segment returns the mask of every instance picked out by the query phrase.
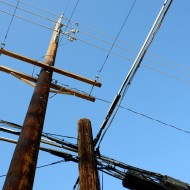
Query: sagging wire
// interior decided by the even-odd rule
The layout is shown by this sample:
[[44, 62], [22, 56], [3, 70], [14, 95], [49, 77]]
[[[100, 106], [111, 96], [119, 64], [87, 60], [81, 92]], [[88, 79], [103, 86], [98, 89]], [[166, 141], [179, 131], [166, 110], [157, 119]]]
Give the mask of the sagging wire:
[[[100, 77], [100, 75], [110, 55], [112, 51], [113, 47], [114, 47], [117, 40], [125, 25], [128, 20], [131, 13], [135, 5], [136, 1], [137, 0], [135, 0], [132, 5], [122, 25], [119, 30], [119, 31], [116, 36], [114, 40], [112, 45], [111, 46], [109, 51], [101, 67], [97, 72], [97, 74], [95, 78], [96, 78], [95, 81], [99, 79]], [[91, 95], [91, 94], [93, 90], [94, 86], [93, 85], [89, 94]]]
[[102, 133], [109, 121], [111, 119], [115, 109], [116, 108], [118, 109], [117, 105], [119, 101], [122, 96], [122, 92], [124, 95], [128, 87], [131, 83], [144, 57], [154, 38], [164, 19], [168, 10], [171, 5], [172, 1], [165, 1], [164, 5], [162, 6], [160, 11], [153, 25], [139, 52], [128, 73], [125, 78], [121, 87], [115, 97], [110, 107], [104, 120], [96, 137], [94, 140], [94, 145], [95, 147], [100, 138]]
[[[59, 18], [61, 16], [56, 14], [55, 14], [46, 10], [42, 9], [30, 4], [22, 1], [20, 1], [21, 4], [26, 5], [33, 8], [43, 12], [51, 15]], [[19, 0], [17, 0], [17, 1], [18, 1]]]
[[[65, 162], [65, 160], [61, 159], [63, 160], [55, 161], [57, 162], [52, 162], [52, 163], [39, 166], [35, 167], [38, 169], [42, 168], [47, 167], [58, 164]], [[0, 178], [5, 177], [8, 175], [6, 174], [2, 174], [4, 175], [0, 175]]]
[[[138, 112], [126, 107], [120, 105], [120, 107], [118, 104], [119, 108], [124, 109], [130, 112], [143, 117], [150, 120], [157, 122], [161, 124], [177, 130], [185, 133], [190, 134], [190, 131], [185, 130], [175, 126], [175, 125], [170, 124], [166, 122], [160, 120], [147, 115], [147, 114], [142, 113]], [[96, 98], [97, 100], [107, 103], [109, 103], [110, 105], [111, 101], [103, 100], [105, 99]]]
[[8, 28], [3, 41], [1, 44], [1, 49], [3, 49], [4, 48], [6, 44], [6, 40], [8, 36], [10, 29], [12, 25], [13, 21], [14, 18], [18, 7], [20, 2], [20, 0], [18, 0], [16, 6], [12, 15], [12, 17], [9, 24]]
[[[179, 131], [182, 132], [189, 134], [190, 134], [190, 131], [185, 130], [174, 125], [168, 123], [164, 121], [159, 120], [161, 119], [154, 118], [144, 113], [141, 113], [129, 108], [125, 107], [121, 105], [118, 105], [119, 108], [122, 109], [126, 110], [132, 113], [140, 116], [153, 121], [161, 124], [174, 129]], [[0, 120], [0, 125], [7, 126], [11, 126], [15, 127], [19, 129], [21, 128], [21, 126], [14, 123], [3, 121], [5, 120]], [[97, 100], [110, 104], [113, 102], [106, 100], [99, 98], [96, 97]], [[67, 137], [65, 136], [55, 134], [52, 135], [56, 136]], [[70, 137], [73, 138], [75, 137]], [[46, 134], [45, 132], [44, 134]]]

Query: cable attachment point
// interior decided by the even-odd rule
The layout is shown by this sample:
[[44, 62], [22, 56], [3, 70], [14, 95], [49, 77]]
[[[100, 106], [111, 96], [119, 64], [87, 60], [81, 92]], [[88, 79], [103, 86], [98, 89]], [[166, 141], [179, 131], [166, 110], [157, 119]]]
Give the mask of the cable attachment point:
[[73, 28], [73, 29], [70, 30], [71, 33], [75, 34], [79, 32], [79, 30]]
[[95, 75], [96, 80], [99, 80], [100, 76], [99, 75]]
[[[4, 49], [4, 48], [6, 44], [5, 43], [1, 43], [1, 47], [0, 48], [3, 49]], [[0, 55], [1, 57], [1, 52]]]
[[73, 36], [68, 36], [68, 40], [72, 42], [76, 41], [76, 38]]
[[5, 49], [4, 48], [6, 44], [5, 43], [1, 43], [1, 49]]

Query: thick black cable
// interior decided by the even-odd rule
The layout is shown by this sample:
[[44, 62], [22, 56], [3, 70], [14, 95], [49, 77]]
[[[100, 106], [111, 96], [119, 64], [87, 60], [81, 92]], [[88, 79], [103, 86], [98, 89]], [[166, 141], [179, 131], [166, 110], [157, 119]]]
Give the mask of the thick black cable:
[[79, 183], [79, 177], [78, 177], [73, 187], [73, 190], [75, 190]]

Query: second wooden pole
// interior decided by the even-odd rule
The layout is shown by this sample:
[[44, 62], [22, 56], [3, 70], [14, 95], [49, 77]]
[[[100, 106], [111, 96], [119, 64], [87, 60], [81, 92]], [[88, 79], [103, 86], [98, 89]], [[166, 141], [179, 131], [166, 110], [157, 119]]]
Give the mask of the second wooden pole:
[[80, 190], [100, 190], [100, 185], [98, 176], [96, 160], [95, 161], [94, 146], [93, 141], [91, 124], [90, 120], [86, 119], [80, 119], [78, 123], [78, 146], [79, 166], [79, 178]]

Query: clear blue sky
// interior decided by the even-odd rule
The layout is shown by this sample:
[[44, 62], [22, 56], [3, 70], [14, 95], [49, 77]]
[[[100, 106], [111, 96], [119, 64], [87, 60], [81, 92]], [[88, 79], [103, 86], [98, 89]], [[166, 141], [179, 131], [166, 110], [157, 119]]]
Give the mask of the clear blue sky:
[[[162, 25], [148, 51], [122, 103], [124, 107], [182, 129], [190, 131], [189, 123], [190, 89], [189, 60], [190, 28], [188, 24], [190, 2], [186, 0], [175, 0], [172, 5]], [[101, 144], [100, 153], [133, 166], [171, 176], [190, 184], [189, 172], [190, 134], [178, 131], [168, 126], [129, 111], [120, 108], [111, 126]], [[101, 88], [94, 88], [92, 95], [102, 100], [112, 101], [119, 89], [150, 29], [165, 0], [148, 0], [142, 1], [138, 0], [116, 44], [124, 49], [114, 47], [112, 51], [121, 56], [110, 55], [100, 75]], [[134, 1], [130, 0], [109, 1], [101, 0], [92, 1], [80, 0], [72, 19], [79, 24], [78, 27], [72, 23], [68, 24], [80, 31], [75, 37], [105, 49], [109, 49], [114, 39], [98, 33], [97, 30], [110, 36], [116, 36], [131, 6]], [[77, 137], [77, 123], [80, 118], [89, 118], [92, 123], [94, 137], [97, 133], [110, 105], [102, 101], [98, 100], [94, 103], [68, 95], [57, 95], [49, 100], [44, 127], [45, 132]], [[64, 35], [57, 55], [56, 66], [71, 72], [93, 79], [104, 62], [107, 55], [107, 52], [77, 40], [71, 43]], [[37, 60], [45, 55], [52, 31], [14, 17], [11, 27], [7, 36], [5, 49], [12, 51]], [[33, 92], [33, 88], [11, 76], [1, 72], [0, 77], [1, 90], [0, 95], [0, 119], [22, 124]], [[50, 189], [64, 189], [71, 190], [78, 176], [78, 168], [77, 164], [69, 162], [48, 167], [37, 169], [33, 190]], [[77, 0], [62, 0], [52, 1], [22, 0], [37, 7], [59, 15], [64, 11], [65, 17], [70, 18]], [[0, 175], [6, 174], [15, 146], [4, 142], [0, 142], [1, 165], [0, 170]], [[34, 67], [23, 62], [1, 55], [0, 64], [31, 75]], [[54, 74], [53, 78], [66, 85], [90, 93], [91, 86], [60, 75]], [[12, 16], [0, 12], [0, 42], [3, 42]], [[54, 23], [18, 10], [15, 14], [51, 28], [55, 27]], [[104, 174], [104, 189], [124, 189], [121, 181]], [[51, 163], [62, 159], [40, 151], [38, 162], [38, 166]], [[20, 3], [18, 6], [54, 20], [58, 18]], [[0, 2], [0, 10], [13, 13], [14, 9]], [[1, 136], [17, 139], [17, 137], [1, 132]], [[108, 44], [88, 36], [90, 34], [108, 42]], [[2, 188], [5, 179], [3, 176], [0, 180], [0, 188]], [[7, 0], [6, 2], [16, 5], [16, 0]], [[34, 74], [39, 74], [39, 69], [35, 68]], [[77, 144], [76, 140], [65, 139]], [[66, 19], [62, 23], [67, 24]]]

